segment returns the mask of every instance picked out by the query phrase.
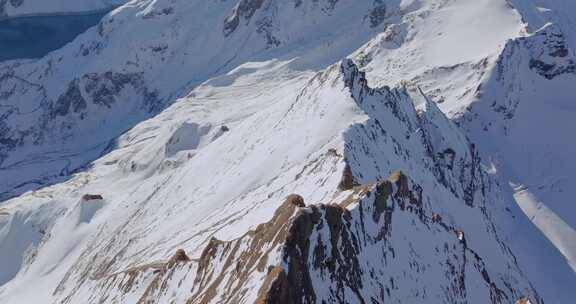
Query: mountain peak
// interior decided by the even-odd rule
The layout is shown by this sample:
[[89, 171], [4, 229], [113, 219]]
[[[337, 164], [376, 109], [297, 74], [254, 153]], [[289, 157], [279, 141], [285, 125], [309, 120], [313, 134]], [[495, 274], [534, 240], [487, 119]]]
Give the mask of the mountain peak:
[[573, 205], [567, 204], [573, 196], [575, 146], [572, 142], [575, 68], [574, 32], [571, 1], [317, 0], [266, 0], [0, 1], [0, 17], [17, 25], [21, 17], [43, 30], [45, 20], [103, 9], [107, 11], [97, 24], [40, 58], [0, 61], [0, 303], [8, 303], [400, 303], [569, 303], [576, 291]]

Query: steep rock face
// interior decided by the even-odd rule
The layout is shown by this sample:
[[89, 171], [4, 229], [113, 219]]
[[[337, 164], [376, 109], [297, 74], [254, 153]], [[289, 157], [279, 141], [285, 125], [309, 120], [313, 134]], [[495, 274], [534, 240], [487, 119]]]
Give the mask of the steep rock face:
[[252, 17], [257, 10], [260, 9], [265, 1], [263, 0], [241, 0], [236, 6], [233, 11], [232, 15], [226, 18], [224, 26], [224, 34], [229, 35], [234, 32], [239, 25], [241, 21], [249, 22]]
[[[65, 91], [54, 101], [46, 100], [42, 103], [41, 108], [34, 111], [39, 113], [36, 121], [25, 121], [20, 124], [12, 123], [8, 118], [19, 115], [18, 105], [8, 102], [21, 96], [15, 89], [22, 81], [8, 73], [2, 80], [6, 86], [12, 84], [11, 90], [2, 93], [5, 107], [10, 108], [5, 113], [6, 120], [4, 124], [6, 128], [2, 133], [0, 140], [4, 143], [0, 153], [0, 165], [8, 156], [8, 152], [30, 141], [38, 145], [46, 144], [51, 140], [66, 139], [86, 130], [78, 130], [78, 128], [88, 129], [88, 132], [98, 130], [96, 126], [91, 126], [89, 122], [82, 124], [83, 120], [90, 120], [92, 113], [109, 110], [126, 111], [127, 105], [118, 105], [120, 99], [125, 103], [131, 98], [138, 101], [128, 113], [141, 111], [151, 113], [158, 110], [159, 102], [157, 92], [149, 91], [143, 81], [141, 74], [125, 74], [110, 72], [100, 74], [92, 73], [71, 81]], [[22, 90], [44, 90], [27, 84]]]
[[[389, 164], [395, 157], [397, 162], [412, 162], [415, 154], [423, 155], [423, 166], [433, 174], [437, 181], [471, 206], [474, 205], [475, 195], [480, 192], [484, 194], [483, 176], [479, 163], [479, 158], [475, 148], [439, 110], [436, 105], [418, 90], [408, 93], [409, 88], [393, 89], [386, 87], [374, 89], [368, 86], [364, 72], [359, 71], [353, 61], [349, 60], [342, 65], [344, 80], [354, 99], [362, 109], [368, 113], [374, 113], [366, 124], [354, 126], [344, 134], [349, 139], [346, 152], [353, 154], [346, 157], [362, 178], [367, 181], [386, 178], [381, 172], [391, 173], [394, 169], [379, 163], [383, 155], [373, 154], [373, 151], [394, 151], [393, 155], [386, 155]], [[395, 121], [395, 127], [383, 128], [384, 121], [388, 122]], [[360, 153], [366, 154], [360, 159]]]
[[576, 63], [574, 60], [574, 55], [571, 51], [564, 35], [557, 25], [550, 25], [545, 28], [537, 32], [531, 37], [523, 39], [520, 41], [530, 52], [531, 57], [529, 67], [540, 75], [550, 80], [562, 74], [576, 74]]
[[[355, 202], [347, 202], [348, 210], [340, 205], [330, 205], [312, 206], [301, 210], [292, 221], [290, 233], [282, 249], [284, 268], [283, 272], [275, 272], [276, 278], [269, 290], [265, 303], [384, 303], [390, 301], [421, 301], [432, 298], [439, 299], [444, 303], [459, 303], [470, 299], [469, 295], [474, 293], [474, 301], [490, 303], [507, 303], [527, 294], [536, 302], [542, 301], [531, 285], [514, 286], [522, 276], [521, 272], [513, 276], [489, 272], [482, 257], [471, 248], [460, 230], [440, 220], [432, 221], [432, 214], [424, 205], [422, 200], [426, 195], [419, 186], [413, 184], [401, 173], [397, 173], [388, 181], [365, 187], [363, 195]], [[401, 235], [415, 228], [421, 235], [418, 241], [403, 239]], [[426, 234], [434, 235], [433, 239], [443, 241], [430, 241]], [[514, 260], [509, 256], [507, 262], [514, 266]], [[434, 277], [441, 282], [429, 284]]]

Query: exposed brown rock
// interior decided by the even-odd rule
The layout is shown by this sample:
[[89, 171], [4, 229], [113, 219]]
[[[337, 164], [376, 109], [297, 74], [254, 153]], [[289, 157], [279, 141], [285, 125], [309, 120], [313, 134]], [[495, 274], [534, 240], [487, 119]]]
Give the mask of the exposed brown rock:
[[435, 213], [433, 213], [431, 218], [433, 223], [437, 223], [442, 222], [442, 218], [439, 214]]
[[[296, 214], [293, 220], [283, 249], [285, 262], [288, 266], [287, 269], [276, 269], [272, 274], [274, 278], [271, 284], [269, 276], [263, 289], [268, 288], [268, 292], [261, 295], [259, 303], [288, 303], [292, 304], [313, 303], [317, 302], [317, 296], [312, 284], [310, 273], [314, 269], [319, 270], [335, 281], [340, 282], [331, 291], [336, 297], [334, 301], [344, 303], [345, 299], [337, 297], [347, 289], [355, 293], [357, 297], [358, 303], [367, 303], [360, 291], [362, 290], [361, 269], [358, 257], [360, 250], [358, 238], [351, 229], [353, 220], [350, 211], [341, 205], [348, 206], [356, 201], [361, 203], [364, 198], [374, 195], [374, 206], [365, 206], [373, 211], [373, 220], [377, 223], [382, 221], [382, 238], [389, 234], [394, 206], [407, 203], [416, 204], [411, 208], [415, 214], [421, 212], [420, 194], [411, 189], [407, 178], [400, 171], [391, 176], [389, 180], [383, 181], [375, 185], [368, 185], [361, 187], [354, 187], [355, 191], [339, 205], [335, 204], [327, 205], [312, 205]], [[329, 239], [317, 240], [313, 248], [310, 239], [312, 233], [319, 229], [327, 229], [329, 233]]]
[[401, 197], [408, 197], [410, 194], [410, 190], [408, 182], [408, 178], [400, 171], [396, 171], [389, 177], [389, 181], [395, 184], [398, 188], [398, 189], [395, 195]]
[[[337, 204], [328, 205], [313, 205], [304, 211], [298, 212], [291, 224], [289, 235], [283, 248], [283, 258], [289, 268], [278, 273], [266, 296], [261, 298], [267, 300], [261, 303], [301, 304], [306, 303], [316, 303], [317, 298], [310, 275], [311, 267], [325, 271], [338, 282], [343, 282], [334, 293], [342, 295], [345, 289], [349, 289], [356, 293], [359, 303], [364, 303], [359, 291], [362, 287], [358, 257], [359, 250], [357, 241], [350, 231], [352, 218], [349, 211]], [[316, 229], [328, 229], [329, 235], [330, 251], [326, 251], [320, 240], [319, 246], [311, 247], [310, 237]], [[338, 299], [341, 304], [343, 299]], [[312, 260], [308, 259], [312, 256]]]
[[[258, 298], [261, 303], [292, 303], [290, 302], [276, 302], [269, 300], [272, 296], [264, 288], [279, 288], [277, 280], [282, 277], [282, 269], [273, 267], [267, 270], [266, 268], [269, 253], [288, 239], [291, 220], [298, 209], [305, 206], [304, 200], [301, 196], [293, 194], [286, 198], [284, 202], [276, 211], [273, 217], [269, 222], [261, 224], [255, 229], [248, 232], [238, 239], [230, 241], [221, 241], [214, 238], [207, 245], [200, 258], [192, 295], [186, 303], [211, 303], [218, 297], [223, 303], [238, 303], [247, 291], [247, 286], [244, 284], [255, 271], [262, 272], [268, 271], [266, 279]], [[214, 272], [214, 267], [216, 263], [223, 265], [218, 272]], [[226, 294], [219, 294], [218, 290], [226, 290]]]
[[377, 223], [379, 222], [381, 214], [384, 213], [387, 209], [388, 200], [394, 190], [390, 181], [383, 181], [385, 182], [378, 183], [376, 187], [374, 205], [373, 220]]
[[359, 198], [364, 197], [365, 197], [370, 193], [374, 186], [373, 184], [366, 184], [368, 185], [364, 185], [357, 187], [355, 187], [352, 192], [348, 196], [348, 197], [341, 201], [339, 204], [342, 208], [346, 208], [351, 205], [359, 201]]
[[351, 169], [350, 164], [346, 163], [342, 176], [341, 180], [338, 186], [338, 189], [342, 191], [350, 190], [359, 185], [360, 184], [356, 182]]
[[332, 250], [330, 259], [328, 261], [328, 266], [332, 272], [335, 270], [335, 261], [339, 258], [338, 243], [341, 237], [342, 227], [342, 215], [346, 209], [334, 206], [328, 206], [325, 209], [325, 218], [329, 228], [330, 232], [330, 241]]
[[341, 156], [335, 148], [332, 148], [328, 149], [327, 153], [326, 153], [328, 156], [341, 157]]
[[519, 300], [517, 300], [515, 304], [531, 304], [530, 300], [528, 299], [530, 298], [524, 297], [520, 298]]
[[[315, 224], [319, 223], [321, 216], [320, 212], [316, 206], [312, 206], [311, 212], [298, 212], [294, 219], [292, 220], [284, 246], [284, 260], [289, 261], [285, 282], [275, 282], [273, 286], [280, 289], [275, 294], [270, 296], [270, 301], [266, 303], [291, 303], [295, 304], [304, 303], [315, 303], [316, 297], [313, 287], [308, 267], [308, 261], [310, 246], [310, 238]], [[280, 276], [279, 279], [285, 279]]]
[[271, 303], [278, 304], [291, 304], [293, 303], [289, 293], [290, 288], [288, 278], [284, 269], [279, 266], [274, 266], [276, 267], [271, 267], [265, 280], [259, 291], [259, 295], [255, 303], [258, 304], [267, 304]]
[[292, 194], [287, 197], [286, 202], [291, 204], [297, 207], [301, 207], [301, 208], [305, 207], [304, 199], [300, 196], [296, 194]]
[[189, 262], [191, 259], [187, 256], [186, 252], [182, 249], [178, 249], [169, 261], [168, 264], [169, 265], [173, 265], [177, 263], [184, 262]]

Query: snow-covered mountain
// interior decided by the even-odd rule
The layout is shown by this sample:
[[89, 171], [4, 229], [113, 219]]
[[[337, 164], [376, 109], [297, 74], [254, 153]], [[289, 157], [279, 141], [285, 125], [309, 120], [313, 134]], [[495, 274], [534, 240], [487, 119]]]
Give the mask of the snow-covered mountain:
[[[574, 144], [572, 139], [576, 76], [576, 6], [570, 0], [369, 0], [133, 0], [113, 10], [97, 25], [64, 47], [39, 59], [0, 62], [0, 303], [513, 303], [524, 298], [533, 303], [572, 303], [576, 295], [576, 217], [573, 212]], [[29, 2], [18, 14], [89, 10], [114, 6], [121, 2], [76, 1], [74, 10], [61, 0], [34, 4], [32, 0], [0, 2], [5, 12]]]
[[84, 13], [110, 9], [127, 2], [127, 0], [0, 0], [0, 19], [15, 17], [35, 15], [52, 14]]

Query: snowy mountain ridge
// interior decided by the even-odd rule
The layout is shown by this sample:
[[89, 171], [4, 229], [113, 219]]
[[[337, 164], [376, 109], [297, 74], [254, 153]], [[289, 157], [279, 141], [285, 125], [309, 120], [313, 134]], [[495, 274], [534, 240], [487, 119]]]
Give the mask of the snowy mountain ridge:
[[[524, 297], [535, 303], [569, 303], [574, 297], [574, 236], [569, 204], [558, 204], [570, 196], [572, 146], [566, 142], [575, 127], [570, 118], [574, 97], [570, 89], [575, 79], [573, 17], [561, 10], [573, 8], [568, 1], [413, 1], [294, 0], [184, 1], [131, 1], [109, 13], [99, 24], [63, 48], [37, 60], [17, 60], [0, 63], [0, 261], [0, 303], [320, 303], [514, 303]], [[550, 212], [560, 220], [533, 220], [543, 234], [525, 216], [527, 197], [545, 206]], [[541, 178], [556, 178], [550, 189], [537, 184]], [[550, 164], [532, 167], [545, 155], [550, 155]], [[538, 113], [544, 128], [531, 127]]]

